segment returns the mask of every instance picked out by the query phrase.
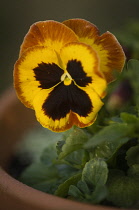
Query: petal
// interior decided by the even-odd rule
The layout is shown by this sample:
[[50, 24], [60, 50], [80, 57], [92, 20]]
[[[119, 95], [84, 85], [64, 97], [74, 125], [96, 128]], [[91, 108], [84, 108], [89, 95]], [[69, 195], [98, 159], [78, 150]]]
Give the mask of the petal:
[[81, 127], [85, 127], [90, 125], [96, 120], [97, 114], [103, 105], [103, 103], [98, 95], [95, 91], [93, 91], [91, 87], [87, 86], [88, 87], [84, 87], [80, 88], [82, 87], [79, 88], [84, 91], [88, 96], [91, 102], [93, 107], [90, 113], [85, 117], [81, 116], [78, 114], [74, 113], [75, 116], [73, 117], [75, 118], [76, 115], [76, 119], [75, 123], [76, 121], [75, 125]]
[[60, 56], [63, 64], [63, 68], [67, 70], [78, 86], [84, 87], [88, 85], [90, 85], [97, 93], [100, 97], [103, 97], [104, 96], [104, 92], [106, 88], [106, 81], [101, 73], [100, 74], [99, 67], [99, 60], [95, 51], [89, 46], [82, 43], [70, 43], [66, 45], [61, 49]]
[[15, 88], [20, 99], [27, 107], [34, 108], [33, 105], [33, 101], [36, 96], [40, 91], [42, 89], [50, 89], [62, 81], [60, 80], [61, 76], [64, 72], [59, 66], [59, 60], [55, 51], [49, 48], [44, 47], [40, 46], [36, 46], [36, 47], [29, 48], [26, 52], [22, 54], [22, 55], [16, 63], [15, 65], [14, 72], [14, 78]]
[[105, 34], [100, 35], [99, 31], [96, 26], [89, 22], [85, 20], [81, 19], [69, 19], [71, 20], [64, 21], [63, 24], [64, 24], [73, 30], [79, 38], [79, 41], [87, 44], [91, 46], [98, 54], [100, 61], [100, 70], [104, 75], [108, 83], [114, 80], [115, 78], [114, 71], [116, 71], [121, 72], [123, 68], [125, 61], [125, 55], [121, 46], [114, 35], [109, 32], [103, 33]]
[[72, 85], [66, 86], [62, 83], [61, 83], [50, 90], [50, 88], [46, 93], [44, 89], [35, 97], [34, 101], [34, 105], [36, 113], [36, 116], [38, 120], [43, 126], [48, 128], [53, 131], [59, 132], [64, 131], [70, 128], [74, 125], [76, 125], [80, 127], [85, 127], [91, 124], [92, 124], [96, 117], [97, 113], [103, 104], [98, 96], [95, 92], [93, 92], [91, 88], [81, 88], [77, 87], [72, 81]]
[[88, 21], [87, 21], [83, 19], [70, 19], [63, 22], [63, 24], [64, 24], [73, 30], [77, 36], [78, 36], [80, 41], [90, 45], [90, 43], [95, 42], [97, 36], [98, 38], [99, 34], [99, 31], [97, 27], [93, 24]]
[[[44, 127], [56, 132], [61, 132], [66, 130], [72, 127], [73, 124], [71, 123], [69, 123], [69, 113], [65, 115], [65, 117], [53, 120], [54, 119], [50, 116], [50, 112], [48, 116], [46, 112], [47, 111], [47, 107], [46, 107], [45, 103], [47, 100], [52, 94], [53, 88], [50, 91], [50, 89], [46, 91], [47, 90], [41, 90], [39, 94], [35, 97], [33, 102], [35, 109], [36, 117], [40, 124]], [[59, 110], [57, 110], [57, 101], [58, 100], [60, 99], [61, 99], [62, 95], [59, 99], [59, 96], [56, 100], [52, 100], [50, 103], [51, 107], [53, 111], [53, 113], [59, 112]], [[45, 105], [45, 109], [44, 107]]]
[[50, 47], [58, 52], [65, 44], [70, 42], [74, 42], [78, 41], [78, 39], [75, 33], [69, 28], [63, 24], [55, 21], [39, 21], [41, 22], [34, 23], [30, 28], [27, 34], [24, 39], [23, 43], [22, 43], [20, 51], [20, 55], [27, 49], [30, 47], [37, 46], [43, 46]]

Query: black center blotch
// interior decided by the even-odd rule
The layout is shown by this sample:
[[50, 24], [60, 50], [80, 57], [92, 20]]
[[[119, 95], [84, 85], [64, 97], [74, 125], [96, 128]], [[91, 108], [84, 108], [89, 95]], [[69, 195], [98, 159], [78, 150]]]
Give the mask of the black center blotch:
[[79, 116], [83, 117], [87, 117], [90, 112], [91, 112], [93, 108], [92, 103], [87, 93], [79, 88], [72, 82], [71, 85], [67, 86], [66, 86], [62, 83], [61, 83], [55, 87], [46, 100], [43, 105], [42, 108], [45, 114], [54, 120], [60, 120], [60, 119], [65, 117], [70, 111], [77, 113]]
[[35, 76], [36, 80], [40, 82], [40, 83], [39, 87], [43, 89], [48, 89], [56, 85], [57, 84], [61, 81], [61, 77], [64, 72], [57, 64], [53, 63], [49, 64], [51, 63], [47, 63], [41, 62], [43, 63], [38, 64], [38, 66], [33, 69]]
[[74, 60], [72, 60], [68, 61], [67, 66], [67, 70], [68, 72], [75, 81], [77, 85], [82, 86], [80, 87], [84, 87], [88, 85], [88, 83], [91, 83], [92, 82], [92, 78], [91, 77], [87, 77], [87, 75], [84, 71], [82, 66], [81, 61], [77, 61], [76, 59]]

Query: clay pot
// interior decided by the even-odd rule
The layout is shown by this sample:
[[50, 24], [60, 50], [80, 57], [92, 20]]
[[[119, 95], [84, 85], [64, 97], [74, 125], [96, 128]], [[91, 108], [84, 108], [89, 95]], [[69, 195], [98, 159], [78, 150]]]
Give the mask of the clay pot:
[[12, 155], [13, 149], [17, 141], [20, 141], [21, 137], [26, 130], [29, 129], [35, 125], [36, 121], [33, 111], [25, 107], [19, 102], [13, 89], [11, 88], [2, 95], [0, 99], [0, 162], [1, 166], [0, 173], [0, 210], [10, 210], [8, 209], [17, 210], [69, 210], [73, 209], [84, 210], [107, 210], [109, 209], [118, 210], [118, 208], [114, 208], [99, 206], [94, 206], [72, 201], [67, 199], [60, 198], [34, 189], [28, 186], [27, 186], [13, 178], [4, 170], [7, 166]]

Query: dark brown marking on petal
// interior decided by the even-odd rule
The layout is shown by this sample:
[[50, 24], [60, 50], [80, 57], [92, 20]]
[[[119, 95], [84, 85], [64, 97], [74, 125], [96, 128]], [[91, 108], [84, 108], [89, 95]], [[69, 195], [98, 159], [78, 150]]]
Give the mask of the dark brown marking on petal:
[[59, 66], [54, 63], [50, 64], [49, 62], [48, 64], [43, 62], [39, 64], [38, 65], [38, 66], [32, 70], [34, 71], [36, 80], [40, 82], [40, 86], [39, 87], [43, 89], [48, 89], [54, 86], [60, 82], [61, 76], [64, 72]]
[[77, 87], [73, 81], [70, 86], [65, 86], [62, 82], [54, 88], [52, 92], [51, 92], [46, 100], [43, 105], [42, 108], [43, 109], [45, 114], [54, 120], [59, 120], [62, 118], [66, 117], [67, 114], [71, 111], [78, 114], [79, 116], [83, 117], [87, 117], [90, 112], [91, 112], [93, 108], [92, 103], [89, 97], [86, 92]]
[[71, 76], [77, 84], [78, 85], [82, 87], [85, 87], [87, 84], [92, 82], [92, 78], [91, 77], [87, 77], [85, 72], [84, 71], [82, 66], [81, 61], [77, 61], [76, 59], [74, 60], [70, 60], [67, 64], [67, 70]]

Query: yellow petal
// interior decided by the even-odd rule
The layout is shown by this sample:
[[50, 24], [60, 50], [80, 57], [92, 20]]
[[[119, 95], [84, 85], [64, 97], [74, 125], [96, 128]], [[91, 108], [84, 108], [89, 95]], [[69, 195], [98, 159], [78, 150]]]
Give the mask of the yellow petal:
[[97, 93], [101, 98], [102, 96], [103, 98], [106, 87], [107, 86], [106, 81], [101, 73], [100, 74], [99, 67], [99, 60], [95, 51], [89, 46], [82, 43], [70, 43], [66, 45], [61, 49], [60, 56], [63, 64], [63, 68], [66, 69], [72, 78], [76, 83], [79, 86], [84, 87], [88, 85], [92, 87]]
[[[43, 109], [43, 105], [47, 100], [53, 89], [52, 90], [48, 89], [50, 90], [41, 90], [39, 94], [35, 97], [33, 102], [35, 109], [36, 117], [37, 119], [43, 127], [47, 128], [55, 132], [61, 132], [67, 130], [72, 127], [73, 124], [71, 123], [69, 123], [69, 112], [68, 115], [67, 113], [65, 117], [53, 120], [51, 116], [47, 115]], [[52, 105], [53, 113], [57, 112], [57, 101], [53, 100], [55, 101], [52, 101]]]
[[[97, 114], [103, 105], [103, 103], [98, 95], [95, 91], [93, 91], [91, 87], [87, 86], [88, 87], [84, 87], [80, 88], [82, 87], [79, 88], [82, 89], [88, 96], [89, 97], [92, 104], [92, 108], [93, 107], [91, 112], [85, 117], [81, 116], [78, 114], [74, 113], [75, 116], [74, 117], [76, 116], [76, 120], [74, 124], [79, 127], [85, 127], [90, 125], [96, 120]], [[82, 104], [81, 105], [82, 107]]]
[[74, 31], [79, 38], [79, 41], [87, 44], [91, 46], [97, 53], [100, 60], [100, 70], [104, 75], [108, 83], [114, 80], [115, 78], [115, 74], [114, 76], [115, 71], [120, 72], [122, 71], [125, 61], [125, 55], [121, 46], [114, 35], [109, 32], [103, 33], [105, 34], [100, 35], [99, 31], [96, 26], [91, 23], [88, 21], [81, 19], [71, 19], [69, 20], [63, 22], [63, 23]]
[[70, 19], [63, 22], [63, 24], [65, 24], [67, 26], [72, 29], [79, 38], [79, 40], [85, 43], [90, 45], [90, 41], [92, 44], [92, 40], [93, 42], [95, 41], [97, 36], [99, 35], [99, 31], [97, 27], [93, 24], [88, 21], [87, 21], [83, 19]]
[[34, 23], [30, 28], [27, 34], [24, 39], [23, 43], [22, 43], [20, 51], [20, 55], [27, 49], [30, 47], [37, 46], [43, 46], [50, 47], [56, 51], [59, 52], [59, 51], [63, 46], [64, 45], [70, 42], [74, 42], [78, 41], [78, 39], [75, 33], [69, 28], [63, 24], [55, 21], [39, 21], [41, 22]]
[[15, 88], [20, 99], [27, 107], [34, 108], [33, 103], [33, 101], [37, 94], [39, 94], [42, 89], [50, 89], [62, 81], [60, 80], [61, 76], [64, 72], [59, 66], [59, 60], [55, 51], [49, 48], [44, 47], [40, 46], [30, 48], [24, 52], [15, 65], [14, 72], [14, 80]]

